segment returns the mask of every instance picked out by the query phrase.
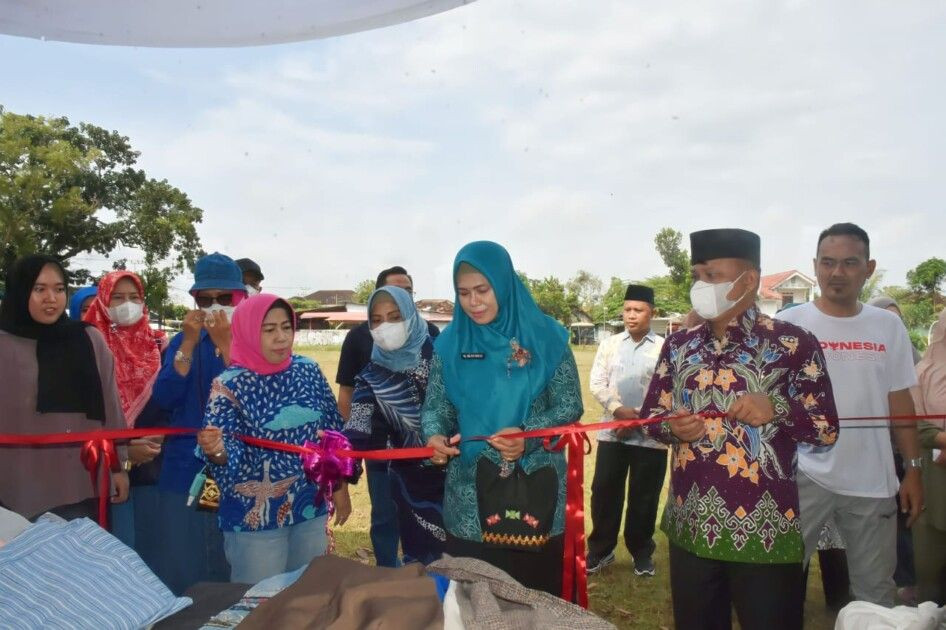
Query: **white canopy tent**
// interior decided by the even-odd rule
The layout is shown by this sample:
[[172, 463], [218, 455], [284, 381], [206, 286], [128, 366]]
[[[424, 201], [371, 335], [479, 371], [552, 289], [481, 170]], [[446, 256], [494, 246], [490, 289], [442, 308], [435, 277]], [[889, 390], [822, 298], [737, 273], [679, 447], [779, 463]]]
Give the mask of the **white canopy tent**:
[[439, 13], [474, 0], [0, 0], [0, 34], [76, 43], [156, 47], [230, 47], [274, 44], [329, 37], [392, 25]]

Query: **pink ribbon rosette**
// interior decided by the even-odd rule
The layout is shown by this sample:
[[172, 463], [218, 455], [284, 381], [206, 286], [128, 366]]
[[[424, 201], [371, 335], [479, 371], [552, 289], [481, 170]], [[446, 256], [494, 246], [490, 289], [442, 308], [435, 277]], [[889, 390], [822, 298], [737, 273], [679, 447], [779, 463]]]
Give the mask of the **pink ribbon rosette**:
[[304, 447], [311, 450], [302, 456], [304, 472], [308, 480], [316, 484], [319, 489], [316, 499], [318, 505], [323, 501], [328, 501], [330, 515], [334, 512], [334, 505], [331, 498], [335, 491], [343, 481], [354, 473], [354, 460], [350, 457], [338, 455], [339, 450], [351, 451], [352, 445], [345, 436], [337, 431], [325, 430], [318, 443], [306, 441]]

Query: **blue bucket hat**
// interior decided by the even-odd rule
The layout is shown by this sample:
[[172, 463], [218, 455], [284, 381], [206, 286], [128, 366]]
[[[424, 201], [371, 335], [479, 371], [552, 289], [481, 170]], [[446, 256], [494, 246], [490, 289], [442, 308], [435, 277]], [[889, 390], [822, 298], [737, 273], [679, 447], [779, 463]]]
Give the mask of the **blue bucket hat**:
[[242, 273], [238, 265], [229, 257], [218, 252], [214, 252], [199, 259], [195, 265], [194, 272], [195, 281], [190, 290], [192, 294], [199, 290], [216, 289], [222, 290], [226, 289], [245, 291], [245, 286], [242, 279]]

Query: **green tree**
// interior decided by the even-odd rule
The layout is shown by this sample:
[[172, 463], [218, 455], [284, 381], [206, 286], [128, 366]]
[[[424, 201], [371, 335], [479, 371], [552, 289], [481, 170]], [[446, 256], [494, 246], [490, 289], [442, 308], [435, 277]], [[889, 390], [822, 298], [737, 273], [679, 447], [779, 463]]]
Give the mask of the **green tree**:
[[371, 294], [375, 289], [375, 280], [369, 279], [364, 279], [355, 286], [353, 299], [356, 304], [367, 304], [369, 298]]
[[595, 322], [602, 323], [617, 320], [621, 318], [626, 288], [626, 283], [621, 279], [617, 277], [611, 277], [608, 288], [603, 294], [597, 306], [591, 314]]
[[895, 285], [885, 286], [880, 293], [890, 297], [899, 303], [903, 303], [907, 302], [913, 298], [913, 292], [907, 288]]
[[573, 309], [579, 308], [577, 301], [573, 296], [569, 296], [566, 291], [565, 286], [560, 280], [553, 276], [538, 280], [529, 278], [525, 272], [517, 270], [516, 272], [520, 279], [531, 294], [536, 303], [543, 312], [567, 326], [573, 321]]
[[904, 323], [908, 330], [915, 330], [922, 331], [925, 338], [926, 331], [935, 318], [936, 311], [931, 300], [925, 296], [917, 300], [905, 301], [898, 302]]
[[660, 230], [655, 237], [655, 243], [658, 254], [668, 269], [672, 283], [681, 286], [686, 285], [688, 290], [691, 276], [689, 254], [682, 244], [683, 234], [672, 228], [667, 227]]
[[567, 326], [573, 321], [573, 309], [579, 306], [572, 295], [571, 299], [566, 293], [564, 284], [554, 276], [550, 276], [543, 279], [530, 281], [532, 294], [537, 304], [542, 311]]
[[861, 302], [867, 302], [873, 298], [882, 294], [881, 283], [887, 271], [878, 269], [874, 273], [865, 283], [861, 291], [859, 298]]
[[591, 315], [602, 298], [603, 288], [603, 284], [602, 280], [593, 274], [585, 270], [578, 270], [575, 276], [568, 281], [565, 286], [569, 298], [576, 302], [583, 311]]
[[179, 321], [182, 321], [184, 317], [190, 308], [190, 307], [183, 305], [173, 303], [166, 306], [166, 310], [167, 318]]
[[[133, 150], [127, 137], [87, 123], [72, 126], [66, 118], [47, 118], [14, 114], [0, 109], [0, 273], [4, 273], [19, 256], [42, 251], [55, 256], [68, 267], [70, 259], [83, 252], [97, 253], [107, 257], [118, 247], [136, 248], [144, 253], [144, 267], [158, 284], [163, 277], [172, 278], [202, 254], [195, 225], [202, 221], [202, 211], [193, 205], [185, 194], [165, 181], [152, 179], [135, 166], [140, 153]], [[86, 269], [71, 269], [76, 283], [86, 282], [90, 275]], [[153, 295], [162, 293], [159, 286]]]
[[670, 275], [648, 277], [641, 283], [654, 289], [655, 309], [657, 316], [665, 316], [673, 313], [686, 314], [691, 308], [687, 289], [684, 297], [680, 297], [683, 291], [681, 286], [675, 283]]
[[907, 280], [910, 287], [913, 291], [923, 294], [930, 299], [932, 305], [936, 306], [939, 288], [946, 277], [946, 261], [939, 258], [933, 257], [921, 263], [915, 268], [907, 272]]
[[169, 302], [169, 287], [176, 273], [172, 267], [157, 267], [152, 265], [145, 268], [139, 274], [144, 285], [145, 295], [145, 302], [150, 312], [155, 313], [160, 321], [167, 319], [178, 319], [172, 315], [175, 311], [174, 305]]
[[[659, 313], [664, 314], [671, 312], [684, 313], [690, 311], [689, 293], [691, 282], [691, 269], [689, 252], [683, 247], [683, 235], [678, 231], [668, 227], [660, 230], [655, 237], [655, 245], [658, 253], [669, 272], [669, 276], [656, 276], [649, 279], [655, 291], [655, 302]], [[669, 278], [669, 284], [662, 279]]]

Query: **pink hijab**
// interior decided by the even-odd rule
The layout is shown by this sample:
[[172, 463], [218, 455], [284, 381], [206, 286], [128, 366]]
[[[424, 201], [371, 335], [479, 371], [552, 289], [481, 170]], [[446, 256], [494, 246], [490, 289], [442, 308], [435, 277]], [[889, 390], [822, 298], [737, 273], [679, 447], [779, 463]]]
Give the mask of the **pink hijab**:
[[[918, 384], [912, 391], [917, 413], [922, 415], [927, 414], [941, 414], [946, 413], [946, 308], [941, 313], [931, 332], [930, 343], [923, 357], [916, 367], [918, 380]], [[946, 420], [934, 420], [929, 422], [937, 426], [942, 430], [946, 430]]]
[[271, 294], [261, 294], [242, 300], [234, 311], [231, 324], [232, 334], [230, 356], [232, 364], [262, 375], [270, 375], [287, 369], [291, 362], [291, 355], [278, 364], [271, 363], [263, 355], [261, 345], [261, 328], [267, 313], [277, 301], [282, 303], [289, 308], [290, 318], [294, 328], [295, 314], [290, 305], [279, 297]]

